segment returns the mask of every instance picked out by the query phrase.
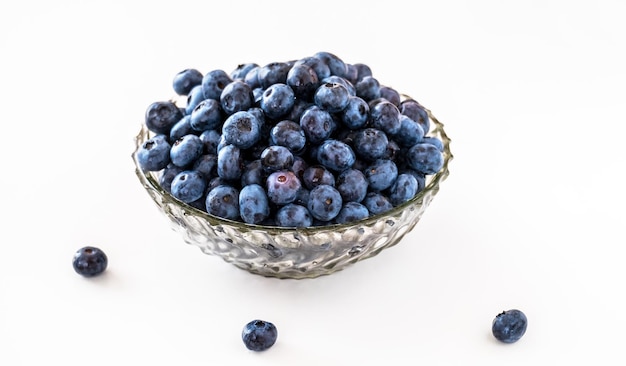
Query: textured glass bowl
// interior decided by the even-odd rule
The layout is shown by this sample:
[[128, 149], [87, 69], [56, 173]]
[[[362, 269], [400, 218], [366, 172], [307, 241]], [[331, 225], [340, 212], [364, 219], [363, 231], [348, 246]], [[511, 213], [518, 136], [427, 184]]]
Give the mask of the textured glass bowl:
[[427, 110], [432, 123], [429, 135], [440, 138], [444, 145], [444, 165], [438, 173], [427, 177], [425, 188], [411, 200], [383, 214], [371, 217], [354, 223], [304, 228], [286, 228], [255, 225], [219, 218], [190, 206], [178, 200], [161, 188], [157, 172], [145, 172], [140, 169], [136, 157], [136, 151], [151, 135], [144, 125], [136, 138], [136, 149], [132, 155], [136, 168], [136, 174], [146, 191], [169, 220], [172, 228], [180, 234], [186, 243], [199, 247], [202, 252], [220, 257], [227, 262], [252, 273], [269, 277], [302, 279], [331, 274], [359, 261], [375, 256], [383, 250], [396, 244], [416, 225], [439, 190], [441, 184], [449, 175], [448, 165], [453, 156], [450, 150], [450, 140], [444, 130], [444, 126]]

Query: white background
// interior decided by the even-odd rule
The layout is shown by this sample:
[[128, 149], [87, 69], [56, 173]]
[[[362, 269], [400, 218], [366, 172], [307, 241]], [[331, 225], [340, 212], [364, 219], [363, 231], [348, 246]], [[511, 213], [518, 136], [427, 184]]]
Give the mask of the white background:
[[[2, 226], [0, 244], [0, 365], [347, 365], [370, 364], [399, 365], [562, 365], [576, 363], [623, 366], [626, 319], [624, 288], [624, 140], [626, 81], [626, 4], [622, 1], [463, 1], [411, 2], [243, 1], [214, 2], [50, 1], [3, 2], [0, 6], [1, 194]], [[172, 75], [185, 68], [232, 70], [238, 63], [282, 61], [308, 56], [321, 50], [333, 52], [348, 63], [368, 63], [380, 81], [418, 99], [444, 123], [452, 141], [451, 175], [415, 229], [398, 245], [341, 272], [312, 280], [278, 280], [254, 276], [182, 242], [136, 179], [131, 158], [133, 142], [149, 103], [171, 97]], [[498, 343], [491, 335], [491, 321], [499, 311], [512, 308], [522, 309], [530, 319], [527, 334], [511, 346]], [[276, 323], [280, 336], [274, 347], [260, 354], [246, 350], [239, 335], [244, 324], [257, 317]], [[109, 269], [101, 278], [83, 279], [70, 267], [73, 253], [84, 245], [100, 246], [109, 256]]]

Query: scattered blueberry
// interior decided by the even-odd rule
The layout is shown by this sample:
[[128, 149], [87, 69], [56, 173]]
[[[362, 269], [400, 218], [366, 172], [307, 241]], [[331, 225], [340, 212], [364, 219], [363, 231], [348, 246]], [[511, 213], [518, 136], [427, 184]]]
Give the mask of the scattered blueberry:
[[501, 312], [497, 315], [493, 321], [492, 326], [492, 332], [495, 338], [500, 341], [506, 343], [513, 343], [517, 341], [525, 334], [527, 327], [527, 316], [521, 311], [516, 309], [512, 309]]
[[102, 274], [106, 269], [108, 265], [108, 259], [105, 253], [99, 248], [91, 246], [87, 246], [79, 249], [73, 256], [73, 267], [76, 272], [77, 273], [85, 277], [93, 277]]
[[247, 349], [254, 351], [263, 351], [268, 349], [274, 345], [277, 339], [278, 335], [276, 326], [271, 322], [260, 320], [253, 320], [245, 325], [242, 332], [242, 340]]

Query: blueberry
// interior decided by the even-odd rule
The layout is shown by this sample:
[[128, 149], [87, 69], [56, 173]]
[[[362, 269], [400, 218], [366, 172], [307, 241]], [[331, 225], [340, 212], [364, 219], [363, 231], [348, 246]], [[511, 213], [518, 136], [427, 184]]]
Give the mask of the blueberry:
[[190, 120], [191, 127], [198, 132], [202, 132], [206, 130], [210, 130], [219, 128], [222, 122], [222, 111], [220, 103], [216, 100], [212, 99], [205, 99], [197, 104], [195, 108], [191, 111]]
[[400, 147], [409, 147], [421, 142], [424, 137], [424, 131], [421, 125], [416, 122], [407, 116], [403, 115], [400, 115], [400, 128], [398, 132], [393, 136], [394, 140], [398, 143]]
[[193, 129], [190, 122], [190, 115], [185, 115], [171, 128], [169, 135], [169, 141], [175, 141], [185, 135], [190, 134], [194, 134], [199, 135], [199, 132]]
[[321, 51], [314, 54], [313, 56], [323, 61], [329, 68], [331, 72], [331, 75], [335, 75], [337, 76], [344, 77], [347, 71], [346, 63], [334, 54], [326, 51]]
[[331, 221], [337, 216], [343, 205], [343, 202], [340, 194], [334, 186], [326, 185], [319, 185], [310, 190], [310, 192], [307, 207], [314, 218], [321, 221]]
[[279, 122], [271, 128], [269, 136], [271, 144], [283, 146], [290, 150], [292, 153], [296, 154], [302, 151], [306, 144], [306, 137], [303, 130], [298, 123], [290, 120], [284, 120]]
[[222, 135], [227, 144], [231, 144], [241, 149], [248, 149], [257, 143], [261, 137], [261, 126], [255, 115], [247, 111], [238, 111], [227, 118], [222, 127]]
[[190, 92], [187, 96], [187, 100], [185, 108], [185, 114], [190, 114], [193, 110], [201, 101], [205, 100], [204, 93], [203, 95], [202, 85], [196, 85]]
[[354, 130], [359, 129], [365, 126], [368, 121], [369, 117], [369, 107], [366, 101], [359, 97], [355, 96], [351, 96], [348, 101], [348, 103], [341, 113], [341, 120], [344, 126], [350, 129]]
[[305, 65], [311, 67], [315, 72], [319, 80], [323, 80], [331, 75], [330, 69], [326, 63], [319, 58], [308, 56], [298, 60], [294, 63], [293, 67], [300, 65]]
[[395, 105], [384, 99], [370, 107], [370, 118], [371, 126], [381, 130], [390, 135], [395, 135], [400, 131], [401, 125], [400, 114], [399, 110]]
[[255, 63], [242, 63], [237, 66], [229, 75], [232, 80], [240, 80], [245, 81], [245, 77], [249, 72], [251, 70], [258, 67], [259, 65]]
[[363, 204], [368, 210], [372, 216], [384, 213], [392, 209], [394, 207], [386, 196], [379, 192], [369, 192], [366, 196], [362, 202]]
[[171, 184], [171, 194], [178, 199], [186, 203], [189, 203], [197, 200], [202, 197], [207, 186], [207, 182], [204, 176], [200, 172], [193, 170], [184, 170], [175, 176]]
[[227, 145], [218, 151], [217, 158], [217, 172], [218, 176], [227, 181], [236, 181], [241, 178], [244, 161], [239, 148], [233, 145]]
[[294, 92], [295, 96], [298, 98], [306, 100], [310, 100], [319, 86], [320, 82], [319, 78], [313, 68], [304, 64], [299, 64], [291, 68], [287, 75], [286, 84], [290, 86]]
[[386, 151], [389, 139], [386, 134], [381, 130], [373, 128], [367, 128], [355, 132], [353, 145], [356, 156], [367, 161], [374, 161], [380, 158], [382, 158]]
[[298, 178], [302, 181], [303, 179], [304, 172], [309, 166], [308, 162], [301, 156], [295, 155], [294, 156], [294, 161], [290, 170], [294, 172]]
[[137, 152], [137, 160], [140, 167], [145, 171], [158, 171], [166, 167], [171, 162], [170, 155], [171, 146], [168, 141], [167, 136], [160, 134], [152, 137], [142, 143]]
[[245, 325], [242, 332], [242, 340], [247, 349], [254, 351], [262, 351], [266, 350], [274, 345], [277, 339], [278, 335], [276, 326], [273, 323], [261, 320], [253, 320]]
[[177, 105], [170, 101], [160, 101], [150, 104], [148, 107], [145, 114], [145, 126], [151, 131], [155, 133], [169, 135], [171, 128], [183, 117], [183, 113], [180, 110]]
[[314, 144], [319, 144], [328, 138], [334, 130], [336, 124], [329, 112], [315, 105], [304, 111], [300, 119], [299, 123], [306, 136], [308, 141]]
[[217, 156], [214, 154], [205, 154], [196, 159], [193, 164], [192, 169], [199, 172], [207, 181], [218, 175], [217, 174]]
[[396, 165], [393, 161], [386, 159], [378, 159], [366, 168], [364, 173], [368, 181], [369, 187], [371, 190], [378, 191], [382, 191], [390, 187], [395, 181], [398, 175], [398, 170]]
[[506, 343], [513, 343], [517, 341], [525, 334], [527, 327], [527, 316], [521, 311], [516, 309], [512, 309], [501, 312], [497, 315], [493, 321], [492, 326], [492, 332], [495, 338], [500, 341]]
[[407, 173], [403, 173], [398, 175], [395, 181], [389, 189], [388, 196], [391, 203], [395, 206], [401, 205], [403, 203], [408, 201], [415, 196], [419, 188], [419, 184], [416, 178], [412, 175]]
[[389, 101], [393, 104], [399, 107], [401, 103], [401, 96], [397, 90], [391, 87], [387, 86], [383, 86], [381, 85], [379, 89], [380, 91], [380, 97], [385, 99]]
[[356, 90], [354, 84], [353, 84], [348, 80], [342, 77], [334, 75], [332, 75], [328, 77], [321, 80], [322, 85], [324, 83], [338, 84], [342, 85], [348, 90], [348, 94], [351, 96], [356, 96]]
[[108, 259], [105, 253], [99, 248], [91, 246], [87, 246], [79, 249], [73, 256], [73, 267], [76, 272], [77, 273], [85, 277], [93, 277], [102, 274], [106, 269], [108, 265]]
[[399, 109], [400, 113], [407, 116], [421, 125], [426, 134], [429, 130], [430, 126], [430, 122], [428, 114], [424, 107], [416, 101], [412, 99], [408, 99], [401, 102]]
[[171, 184], [176, 175], [183, 171], [183, 169], [172, 164], [170, 164], [162, 170], [162, 174], [159, 177], [159, 184], [166, 192], [171, 193]]
[[280, 83], [270, 85], [265, 91], [264, 91], [260, 102], [260, 106], [263, 111], [269, 118], [276, 119], [284, 116], [290, 112], [295, 103], [295, 95], [292, 89], [288, 85]]
[[272, 172], [266, 179], [266, 188], [269, 200], [279, 205], [285, 205], [294, 202], [297, 197], [298, 192], [301, 188], [302, 184], [296, 175], [290, 171], [287, 170], [283, 171]]
[[226, 85], [220, 96], [220, 102], [222, 109], [226, 114], [231, 115], [236, 112], [241, 111], [245, 111], [252, 107], [254, 103], [254, 98], [252, 90], [248, 84], [241, 80], [236, 80]]
[[211, 154], [217, 154], [218, 149], [217, 148], [221, 139], [221, 133], [217, 130], [204, 130], [199, 136], [202, 141], [204, 145], [204, 151]]
[[262, 163], [260, 159], [256, 159], [246, 163], [241, 176], [241, 186], [243, 187], [247, 185], [254, 184], [263, 185], [265, 184], [266, 176], [264, 168]]
[[250, 86], [253, 91], [257, 89], [263, 90], [260, 83], [258, 75], [259, 75], [259, 70], [262, 68], [259, 66], [254, 66], [256, 67], [252, 67], [245, 75], [244, 78], [244, 82]]
[[413, 169], [424, 174], [435, 174], [442, 168], [444, 160], [443, 153], [436, 146], [429, 143], [419, 143], [409, 148], [407, 155], [407, 161], [409, 166]]
[[373, 75], [371, 68], [367, 65], [362, 63], [356, 63], [352, 65], [357, 69], [357, 82], [363, 79], [364, 77]]
[[423, 143], [428, 143], [433, 145], [437, 147], [438, 149], [439, 150], [443, 152], [444, 149], [444, 145], [441, 139], [437, 138], [438, 137], [425, 136], [422, 140]]
[[195, 86], [201, 85], [203, 77], [202, 73], [195, 69], [185, 69], [176, 74], [173, 80], [173, 88], [175, 92], [179, 95], [188, 95]]
[[348, 104], [350, 96], [348, 90], [344, 85], [337, 83], [331, 83], [327, 82], [320, 85], [315, 92], [314, 97], [314, 102], [315, 104], [331, 113], [337, 113], [342, 111]]
[[330, 170], [336, 172], [341, 172], [352, 167], [356, 159], [355, 154], [350, 146], [343, 142], [332, 139], [328, 139], [321, 144], [317, 150], [317, 158], [318, 162]]
[[258, 224], [264, 221], [270, 214], [269, 201], [266, 193], [263, 187], [257, 184], [251, 184], [243, 187], [239, 193], [239, 205], [240, 215], [243, 221], [250, 224]]
[[316, 165], [308, 166], [304, 171], [302, 177], [302, 182], [306, 188], [311, 189], [319, 185], [326, 185], [335, 186], [335, 176], [325, 167], [321, 165]]
[[294, 156], [289, 149], [283, 146], [273, 145], [274, 146], [269, 146], [263, 150], [260, 158], [263, 168], [268, 172], [273, 172], [281, 170], [287, 170], [291, 168], [293, 164], [294, 160]]
[[309, 227], [313, 225], [313, 219], [308, 209], [300, 204], [291, 203], [281, 207], [276, 213], [276, 222], [279, 226], [284, 227]]
[[381, 97], [380, 84], [377, 79], [372, 76], [366, 76], [356, 83], [355, 87], [356, 91], [356, 95], [369, 102], [369, 101], [374, 100]]
[[289, 63], [283, 62], [272, 62], [259, 68], [258, 73], [258, 78], [260, 85], [263, 89], [266, 89], [273, 85], [278, 84], [285, 84], [287, 80], [287, 76], [291, 66]]
[[206, 211], [210, 214], [223, 218], [233, 220], [237, 220], [240, 218], [239, 199], [239, 191], [232, 186], [225, 184], [220, 184], [210, 190], [206, 197]]
[[288, 114], [283, 117], [283, 119], [292, 121], [299, 122], [304, 111], [311, 107], [315, 105], [312, 101], [310, 101], [303, 99], [296, 98], [293, 106], [291, 110]]
[[204, 144], [198, 135], [188, 134], [178, 139], [171, 145], [170, 154], [171, 162], [175, 165], [183, 168], [192, 165], [196, 159], [198, 159], [202, 154], [204, 150]]
[[202, 88], [203, 94], [205, 99], [213, 99], [219, 101], [221, 94], [225, 87], [233, 81], [227, 73], [223, 70], [217, 69], [218, 70], [213, 70], [204, 75], [202, 82]]
[[344, 76], [344, 78], [353, 84], [357, 83], [358, 81], [358, 75], [359, 71], [357, 67], [355, 65], [351, 64], [346, 64], [346, 73]]
[[365, 206], [360, 203], [356, 202], [346, 202], [343, 206], [335, 218], [335, 222], [339, 224], [343, 224], [352, 222], [360, 220], [369, 217], [369, 210]]
[[368, 191], [368, 182], [364, 174], [359, 169], [347, 169], [338, 175], [336, 182], [336, 188], [340, 193], [344, 202], [361, 202], [365, 197]]

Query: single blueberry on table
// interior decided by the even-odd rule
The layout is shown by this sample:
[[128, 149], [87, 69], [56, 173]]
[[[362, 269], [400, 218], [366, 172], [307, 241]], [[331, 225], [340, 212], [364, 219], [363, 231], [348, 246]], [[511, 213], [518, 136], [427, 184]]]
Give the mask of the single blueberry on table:
[[74, 253], [73, 260], [73, 267], [75, 272], [85, 277], [93, 277], [102, 274], [106, 269], [108, 265], [108, 259], [105, 253], [99, 248], [91, 246], [85, 246]]
[[169, 135], [170, 131], [174, 125], [182, 119], [183, 114], [176, 104], [171, 101], [160, 101], [150, 104], [148, 107], [145, 114], [145, 126], [151, 131], [157, 134], [162, 134]]
[[225, 184], [220, 184], [210, 190], [206, 197], [206, 209], [207, 213], [223, 218], [233, 220], [240, 220], [239, 197], [239, 192], [235, 187]]
[[245, 325], [242, 332], [242, 340], [247, 349], [254, 351], [265, 351], [274, 345], [278, 336], [277, 328], [273, 323], [261, 320], [253, 320]]
[[137, 152], [137, 160], [140, 167], [146, 171], [158, 171], [168, 166], [171, 162], [170, 155], [171, 145], [169, 144], [167, 136], [162, 134], [158, 134], [145, 141], [140, 147]]
[[258, 224], [264, 221], [270, 214], [269, 200], [263, 186], [256, 184], [251, 184], [243, 187], [242, 188], [239, 193], [239, 205], [240, 215], [243, 221], [250, 224]]
[[308, 209], [302, 205], [294, 203], [291, 203], [281, 207], [276, 213], [276, 222], [278, 226], [285, 227], [309, 227], [313, 225], [313, 219]]
[[201, 85], [203, 77], [202, 73], [196, 69], [191, 68], [183, 70], [176, 74], [173, 80], [173, 88], [175, 92], [179, 95], [188, 95], [193, 88], [198, 85]]
[[229, 84], [233, 81], [227, 73], [224, 70], [219, 69], [213, 70], [204, 75], [202, 82], [202, 88], [203, 94], [205, 99], [213, 99], [219, 102], [223, 89]]
[[495, 317], [492, 323], [492, 333], [497, 340], [506, 343], [513, 343], [518, 341], [525, 333], [527, 329], [527, 317], [522, 311], [515, 309], [507, 310], [500, 313]]
[[184, 170], [175, 176], [171, 184], [171, 194], [176, 198], [186, 203], [190, 203], [199, 199], [204, 195], [207, 185], [207, 181], [203, 174], [194, 170]]

